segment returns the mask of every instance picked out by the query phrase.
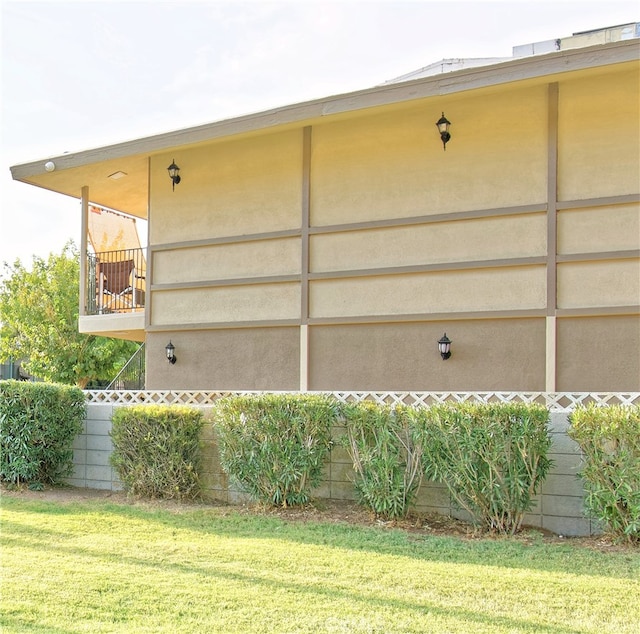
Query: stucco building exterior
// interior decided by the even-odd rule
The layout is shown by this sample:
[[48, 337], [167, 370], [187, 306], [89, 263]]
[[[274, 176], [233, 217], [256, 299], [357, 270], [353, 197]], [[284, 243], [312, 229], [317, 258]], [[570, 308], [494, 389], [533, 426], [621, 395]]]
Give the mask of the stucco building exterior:
[[[136, 298], [117, 311], [94, 309], [101, 304], [95, 257], [82, 267], [80, 331], [145, 341], [147, 389], [238, 390], [567, 391], [640, 391], [640, 70], [638, 38], [596, 44], [591, 37], [585, 45], [386, 84], [373, 88], [13, 167], [13, 178], [81, 199], [83, 251], [87, 252], [87, 222], [93, 204], [148, 220], [148, 243]], [[446, 151], [435, 124], [443, 113], [451, 123]], [[450, 359], [442, 360], [437, 343], [445, 332], [452, 342]], [[166, 169], [173, 162], [180, 168], [180, 183], [173, 184]], [[177, 363], [166, 363], [165, 345], [174, 344]]]

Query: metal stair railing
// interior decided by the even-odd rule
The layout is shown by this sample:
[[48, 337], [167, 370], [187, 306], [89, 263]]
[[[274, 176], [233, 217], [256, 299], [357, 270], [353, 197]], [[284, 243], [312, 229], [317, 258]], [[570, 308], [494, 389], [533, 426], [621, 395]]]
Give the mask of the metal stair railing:
[[145, 345], [143, 342], [126, 363], [117, 375], [105, 389], [108, 390], [143, 390], [145, 386]]

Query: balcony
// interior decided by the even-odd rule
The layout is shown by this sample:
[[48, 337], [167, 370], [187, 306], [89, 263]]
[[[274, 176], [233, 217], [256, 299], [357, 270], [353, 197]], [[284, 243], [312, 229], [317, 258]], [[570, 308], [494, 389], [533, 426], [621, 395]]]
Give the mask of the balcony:
[[146, 291], [146, 265], [145, 248], [136, 248], [86, 254], [86, 281], [84, 311], [80, 317], [79, 330], [85, 333], [140, 341], [144, 341], [144, 330]]

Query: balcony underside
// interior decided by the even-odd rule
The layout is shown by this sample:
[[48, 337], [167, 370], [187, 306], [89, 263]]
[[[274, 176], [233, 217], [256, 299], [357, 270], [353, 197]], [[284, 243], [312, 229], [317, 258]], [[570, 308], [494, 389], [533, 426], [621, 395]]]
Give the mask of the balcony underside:
[[85, 334], [89, 334], [130, 340], [140, 342], [145, 342], [145, 315], [144, 311], [139, 311], [135, 312], [117, 313], [98, 315], [90, 315], [80, 316], [79, 321], [79, 332]]

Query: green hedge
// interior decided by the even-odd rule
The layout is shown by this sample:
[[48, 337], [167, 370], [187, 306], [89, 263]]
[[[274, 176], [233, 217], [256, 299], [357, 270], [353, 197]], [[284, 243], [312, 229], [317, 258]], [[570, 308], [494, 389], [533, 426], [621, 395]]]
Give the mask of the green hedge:
[[229, 397], [218, 402], [215, 409], [216, 429], [220, 445], [220, 460], [224, 471], [255, 499], [263, 503], [287, 506], [307, 503], [313, 488], [319, 484], [331, 443], [331, 427], [343, 423], [347, 433], [341, 440], [352, 458], [355, 474], [354, 486], [358, 500], [379, 515], [390, 518], [404, 516], [414, 500], [423, 475], [446, 485], [456, 503], [471, 514], [473, 520], [491, 530], [512, 534], [520, 529], [525, 513], [533, 507], [533, 500], [552, 464], [547, 455], [552, 441], [548, 432], [549, 412], [542, 406], [521, 404], [500, 404], [482, 405], [452, 404], [426, 408], [380, 405], [369, 402], [341, 404], [331, 397], [314, 395], [264, 394]]
[[355, 487], [358, 501], [378, 515], [387, 518], [405, 517], [414, 500], [422, 478], [422, 446], [416, 441], [415, 426], [413, 422], [413, 410], [405, 406], [378, 405], [371, 402], [362, 402], [343, 406], [346, 432], [343, 442], [352, 460], [355, 473]]
[[426, 477], [446, 484], [454, 501], [470, 513], [474, 521], [488, 529], [511, 535], [520, 529], [525, 513], [532, 508], [534, 496], [539, 489], [552, 464], [547, 455], [551, 442], [548, 430], [549, 412], [541, 406], [526, 404], [447, 404], [424, 409], [416, 409], [416, 423], [419, 427]]
[[311, 492], [320, 483], [322, 472], [331, 444], [331, 430], [338, 418], [340, 406], [334, 398], [317, 395], [261, 394], [260, 395], [234, 396], [219, 400], [215, 407], [216, 428], [220, 445], [220, 461], [225, 472], [256, 500], [265, 504], [288, 506], [305, 504], [309, 501]]
[[640, 407], [609, 406], [601, 407], [591, 406], [577, 408], [570, 416], [571, 425], [568, 431], [569, 436], [577, 442], [584, 454], [584, 465], [580, 474], [587, 493], [585, 503], [587, 511], [602, 522], [609, 531], [631, 542], [640, 542]]
[[45, 484], [54, 484], [73, 473], [73, 441], [81, 431], [86, 408], [84, 394], [79, 388], [47, 383], [34, 383], [9, 380], [0, 382], [0, 479], [10, 483], [27, 483], [33, 488], [38, 488]]
[[178, 499], [195, 498], [201, 494], [200, 472], [201, 468], [201, 434], [205, 419], [201, 411], [187, 406], [169, 405], [135, 405], [116, 409], [113, 414], [111, 435], [114, 447], [111, 461], [127, 491], [135, 495], [156, 498]]

